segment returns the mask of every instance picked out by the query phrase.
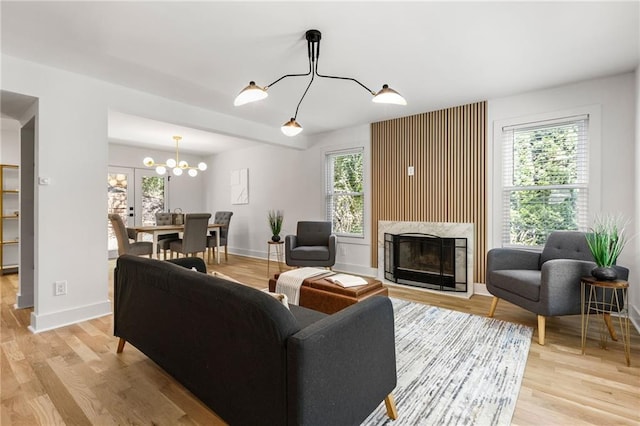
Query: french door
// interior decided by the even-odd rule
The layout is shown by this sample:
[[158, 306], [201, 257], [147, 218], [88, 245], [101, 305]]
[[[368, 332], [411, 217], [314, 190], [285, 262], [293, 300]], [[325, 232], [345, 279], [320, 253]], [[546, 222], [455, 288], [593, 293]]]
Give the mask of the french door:
[[[155, 213], [164, 211], [168, 194], [167, 178], [156, 174], [153, 170], [116, 167], [109, 167], [107, 179], [108, 183], [108, 213], [115, 213], [121, 215], [126, 226], [143, 226], [155, 224]], [[108, 224], [109, 234], [108, 241], [109, 258], [117, 257], [117, 240], [109, 222]], [[150, 236], [143, 234], [146, 238]]]

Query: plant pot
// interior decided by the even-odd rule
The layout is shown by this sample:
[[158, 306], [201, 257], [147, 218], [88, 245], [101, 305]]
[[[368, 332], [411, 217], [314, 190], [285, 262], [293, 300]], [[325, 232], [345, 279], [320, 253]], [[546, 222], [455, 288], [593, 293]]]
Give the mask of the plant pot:
[[592, 276], [601, 281], [612, 281], [617, 279], [617, 274], [616, 270], [612, 267], [595, 267], [591, 272]]
[[273, 235], [271, 238], [272, 241], [275, 242], [279, 242], [281, 238], [279, 235]]

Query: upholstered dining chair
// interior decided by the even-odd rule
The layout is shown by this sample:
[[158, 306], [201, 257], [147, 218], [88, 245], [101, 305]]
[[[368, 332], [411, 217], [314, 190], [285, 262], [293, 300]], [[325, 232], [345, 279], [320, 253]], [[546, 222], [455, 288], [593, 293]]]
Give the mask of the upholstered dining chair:
[[[230, 221], [233, 214], [233, 212], [229, 211], [217, 211], [214, 216], [214, 220], [213, 223], [223, 225], [219, 228], [220, 236], [220, 246], [224, 246], [225, 250], [225, 261], [228, 261], [228, 253], [227, 249], [228, 243], [228, 233]], [[210, 231], [210, 235], [207, 237], [208, 257], [208, 262], [211, 262], [212, 253], [216, 246], [216, 240], [215, 231]]]
[[[523, 250], [500, 248], [490, 250], [487, 255], [486, 282], [487, 290], [494, 296], [488, 316], [493, 317], [499, 300], [503, 299], [536, 314], [538, 321], [538, 341], [541, 346], [545, 344], [546, 317], [581, 314], [581, 277], [590, 275], [591, 270], [596, 266], [586, 240], [585, 233], [574, 231], [555, 231], [550, 234], [541, 253]], [[619, 278], [626, 280], [629, 272], [627, 268], [616, 266]]]
[[[165, 261], [167, 258], [167, 250], [169, 250], [169, 245], [171, 241], [179, 240], [179, 233], [172, 233], [168, 234], [164, 234], [158, 235], [157, 248], [158, 255], [162, 249], [163, 253], [163, 257]], [[168, 225], [172, 225], [172, 214], [165, 212], [155, 212], [156, 226]]]
[[186, 256], [190, 254], [193, 255], [202, 252], [203, 258], [207, 247], [207, 238], [208, 222], [211, 217], [211, 213], [194, 213], [185, 215], [185, 222], [183, 235], [182, 239], [178, 239], [170, 242], [169, 244], [171, 260], [174, 252]]
[[318, 266], [331, 268], [335, 263], [337, 241], [336, 237], [332, 232], [332, 223], [328, 221], [300, 221], [297, 225], [297, 230], [296, 235], [287, 235], [285, 238], [285, 260], [287, 265], [292, 266]]
[[115, 233], [118, 244], [118, 255], [128, 254], [135, 255], [147, 255], [152, 258], [152, 242], [130, 242], [128, 232], [120, 215], [116, 214], [109, 214], [108, 217], [111, 222], [114, 233]]

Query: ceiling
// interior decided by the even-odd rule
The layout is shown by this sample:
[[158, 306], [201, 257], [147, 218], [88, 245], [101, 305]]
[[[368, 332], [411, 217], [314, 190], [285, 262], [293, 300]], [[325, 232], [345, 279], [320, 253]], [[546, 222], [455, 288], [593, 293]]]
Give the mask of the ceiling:
[[[311, 28], [322, 31], [321, 52], [318, 68], [321, 73], [355, 78], [376, 92], [386, 82], [406, 98], [408, 106], [380, 105], [370, 102], [371, 95], [353, 82], [316, 78], [299, 110], [298, 118], [307, 135], [368, 123], [634, 70], [640, 61], [639, 2], [263, 2], [19, 2], [1, 1], [2, 53], [76, 72], [277, 128], [292, 116], [308, 82], [307, 77], [286, 78], [272, 87], [266, 101], [234, 108], [233, 99], [251, 79], [263, 86], [288, 73], [305, 73], [309, 67], [304, 32]], [[173, 127], [161, 137], [157, 121], [122, 115], [110, 117], [109, 137], [114, 142], [140, 144], [164, 137], [166, 146], [172, 146], [171, 134], [190, 130]], [[209, 140], [191, 146], [186, 136], [180, 148], [203, 153], [215, 153], [239, 141], [228, 136], [209, 134]]]

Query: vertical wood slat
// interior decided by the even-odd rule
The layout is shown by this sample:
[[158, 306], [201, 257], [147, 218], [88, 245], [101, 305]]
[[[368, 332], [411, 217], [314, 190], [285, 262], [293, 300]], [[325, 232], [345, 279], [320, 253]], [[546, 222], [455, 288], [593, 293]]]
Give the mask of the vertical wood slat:
[[[371, 124], [372, 212], [372, 241], [377, 242], [379, 220], [442, 222], [466, 222], [475, 224], [474, 282], [485, 282], [486, 244], [486, 101]], [[377, 267], [377, 244], [372, 242], [371, 261], [373, 267]], [[415, 176], [407, 176], [408, 166], [415, 166]]]

